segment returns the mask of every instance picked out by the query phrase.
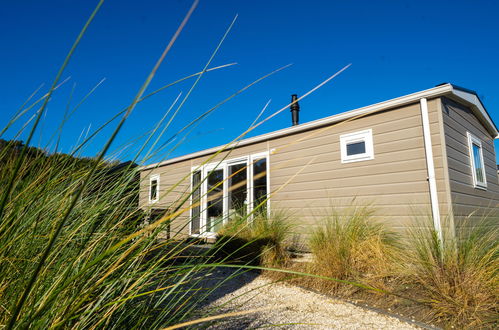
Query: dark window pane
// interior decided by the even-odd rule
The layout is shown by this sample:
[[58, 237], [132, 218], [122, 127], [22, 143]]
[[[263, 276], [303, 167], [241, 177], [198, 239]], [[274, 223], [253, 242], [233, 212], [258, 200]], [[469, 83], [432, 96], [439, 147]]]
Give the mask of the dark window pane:
[[158, 187], [158, 181], [156, 180], [152, 180], [151, 183], [150, 192], [151, 200], [155, 200], [157, 199], [158, 191], [157, 193]]
[[346, 145], [347, 149], [347, 156], [355, 155], [360, 154], [366, 153], [366, 151], [365, 142], [363, 141], [360, 142], [350, 143]]
[[237, 214], [243, 216], [245, 216], [247, 212], [247, 164], [237, 164], [228, 166], [228, 208], [229, 218]]
[[198, 171], [192, 174], [192, 190], [193, 188], [192, 197], [192, 205], [191, 215], [192, 213], [191, 222], [191, 234], [200, 234], [200, 215], [201, 205], [200, 207], [201, 189], [200, 185], [201, 179], [201, 172]]
[[209, 232], [215, 232], [219, 229], [222, 224], [223, 218], [223, 170], [212, 170], [208, 175], [207, 182], [208, 187], [207, 188], [208, 193], [207, 194], [207, 208], [206, 231]]
[[[267, 177], [266, 170], [267, 164], [266, 157], [257, 161], [253, 165], [253, 184], [254, 208], [257, 208], [259, 204], [263, 202], [267, 197]], [[266, 205], [264, 204], [256, 211], [264, 212], [266, 209]]]

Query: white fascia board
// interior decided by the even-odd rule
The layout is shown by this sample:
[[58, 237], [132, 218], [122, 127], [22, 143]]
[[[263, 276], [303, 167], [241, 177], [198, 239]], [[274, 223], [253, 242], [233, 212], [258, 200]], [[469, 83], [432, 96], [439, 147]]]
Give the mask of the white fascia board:
[[499, 133], [493, 122], [477, 96], [475, 94], [460, 90], [456, 89], [452, 89], [452, 94], [462, 100], [470, 104], [476, 108], [475, 113], [478, 109], [478, 115], [484, 119], [490, 131], [495, 134], [495, 139], [499, 138]]
[[[355, 117], [364, 115], [405, 105], [411, 103], [419, 103], [420, 98], [432, 98], [448, 94], [452, 94], [456, 91], [450, 83], [432, 88], [368, 106], [352, 110], [317, 120], [268, 133], [254, 137], [241, 140], [229, 145], [225, 145], [203, 150], [150, 165], [142, 166], [139, 170], [146, 170], [182, 161], [207, 155], [223, 149], [229, 150], [233, 148], [256, 143], [304, 131], [349, 119]], [[477, 97], [476, 102], [471, 103], [481, 106], [484, 113], [486, 113]], [[458, 98], [464, 98], [456, 94], [455, 94]], [[488, 114], [485, 118], [489, 120]], [[472, 94], [459, 91], [461, 93]]]

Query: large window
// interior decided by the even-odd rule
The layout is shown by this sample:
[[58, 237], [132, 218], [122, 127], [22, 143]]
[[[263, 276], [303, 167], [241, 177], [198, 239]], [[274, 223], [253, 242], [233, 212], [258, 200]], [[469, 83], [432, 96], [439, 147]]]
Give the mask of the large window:
[[159, 180], [160, 178], [158, 174], [154, 175], [153, 174], [150, 178], [149, 200], [150, 203], [154, 203], [158, 201], [159, 199]]
[[202, 165], [192, 169], [191, 184], [191, 235], [211, 236], [215, 233], [227, 222], [238, 217], [246, 217], [250, 212], [259, 210], [264, 212], [268, 211], [268, 152], [244, 157], [226, 160], [222, 162]]
[[362, 131], [341, 135], [340, 140], [341, 162], [344, 163], [362, 161], [374, 159], [374, 150], [373, 146], [372, 129]]
[[487, 186], [485, 170], [483, 156], [482, 144], [481, 140], [476, 137], [468, 132], [468, 142], [471, 168], [474, 187], [479, 188], [485, 189]]

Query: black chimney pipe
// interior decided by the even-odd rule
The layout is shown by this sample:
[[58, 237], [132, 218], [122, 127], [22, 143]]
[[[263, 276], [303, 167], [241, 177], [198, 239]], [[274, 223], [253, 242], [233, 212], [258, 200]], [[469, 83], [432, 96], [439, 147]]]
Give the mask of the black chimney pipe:
[[295, 126], [299, 124], [299, 115], [300, 107], [297, 100], [298, 99], [297, 94], [292, 94], [292, 103], [290, 107], [292, 115], [292, 125]]

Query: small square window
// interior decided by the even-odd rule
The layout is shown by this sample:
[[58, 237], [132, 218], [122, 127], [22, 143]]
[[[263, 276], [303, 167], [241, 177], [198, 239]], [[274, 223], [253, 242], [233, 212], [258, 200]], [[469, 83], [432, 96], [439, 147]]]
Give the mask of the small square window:
[[149, 198], [149, 202], [152, 203], [157, 202], [159, 198], [159, 175], [152, 175], [150, 178], [150, 183]]
[[487, 186], [485, 169], [484, 165], [483, 156], [482, 144], [481, 140], [477, 138], [468, 132], [468, 141], [470, 160], [474, 188], [479, 188], [486, 189]]
[[342, 163], [346, 163], [360, 161], [369, 160], [374, 159], [373, 143], [372, 134], [372, 130], [368, 129], [363, 131], [341, 135], [340, 139], [341, 159]]

